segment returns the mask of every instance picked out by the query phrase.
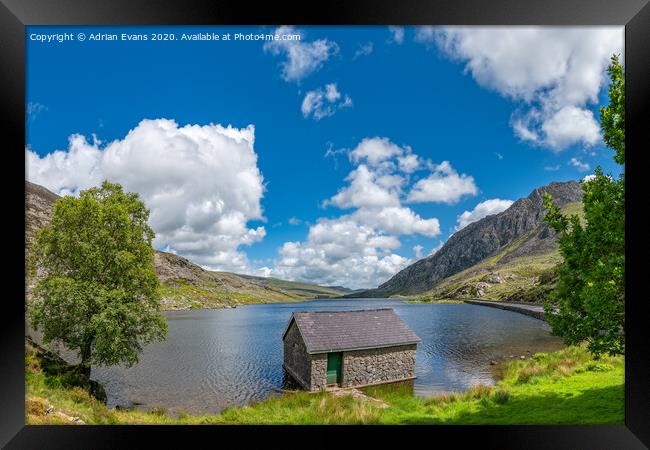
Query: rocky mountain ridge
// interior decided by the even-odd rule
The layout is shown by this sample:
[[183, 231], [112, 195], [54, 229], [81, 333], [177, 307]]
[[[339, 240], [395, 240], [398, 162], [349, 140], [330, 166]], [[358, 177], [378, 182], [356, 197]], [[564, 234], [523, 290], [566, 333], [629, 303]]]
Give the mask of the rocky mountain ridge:
[[546, 193], [551, 194], [556, 204], [561, 207], [581, 201], [583, 192], [580, 184], [574, 180], [568, 182], [554, 182], [534, 190], [527, 197], [519, 199], [503, 212], [485, 217], [468, 225], [451, 236], [441, 249], [434, 254], [420, 260], [402, 270], [377, 288], [349, 295], [353, 297], [387, 297], [393, 295], [410, 295], [431, 290], [437, 283], [511, 247], [500, 259], [501, 264], [520, 258], [545, 254], [557, 249], [557, 236], [544, 222], [545, 210], [542, 199]]

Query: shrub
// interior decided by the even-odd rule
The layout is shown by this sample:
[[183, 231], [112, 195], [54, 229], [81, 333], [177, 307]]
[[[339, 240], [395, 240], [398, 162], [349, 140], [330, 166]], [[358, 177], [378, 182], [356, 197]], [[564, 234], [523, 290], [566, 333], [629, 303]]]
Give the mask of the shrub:
[[489, 396], [492, 391], [492, 387], [483, 384], [479, 384], [472, 387], [467, 390], [465, 395], [467, 399], [481, 399]]
[[559, 277], [558, 273], [555, 267], [550, 267], [552, 268], [547, 269], [540, 273], [539, 278], [539, 283], [542, 285], [555, 284]]
[[517, 377], [517, 383], [528, 383], [533, 377], [545, 374], [545, 370], [544, 367], [535, 365], [535, 366], [522, 367], [522, 368], [518, 370]]
[[26, 413], [30, 415], [42, 416], [47, 413], [48, 405], [45, 399], [38, 397], [27, 399], [26, 404]]
[[533, 360], [537, 361], [538, 362], [545, 362], [549, 360], [549, 356], [547, 353], [539, 352], [541, 353], [536, 353], [532, 356]]
[[494, 402], [498, 404], [502, 404], [507, 403], [510, 399], [510, 395], [506, 390], [500, 389], [495, 392], [494, 393], [492, 399], [493, 397]]
[[33, 373], [40, 372], [41, 368], [40, 362], [33, 347], [29, 344], [27, 344], [26, 347], [25, 365], [27, 370]]
[[91, 397], [87, 391], [79, 386], [74, 386], [69, 392], [70, 397], [74, 402], [79, 403], [86, 403], [92, 401]]
[[583, 366], [577, 369], [575, 373], [590, 372], [604, 372], [609, 371], [615, 369], [612, 365], [605, 363], [597, 361], [589, 361]]
[[166, 409], [163, 407], [150, 407], [147, 412], [150, 414], [158, 416], [164, 416], [166, 412]]

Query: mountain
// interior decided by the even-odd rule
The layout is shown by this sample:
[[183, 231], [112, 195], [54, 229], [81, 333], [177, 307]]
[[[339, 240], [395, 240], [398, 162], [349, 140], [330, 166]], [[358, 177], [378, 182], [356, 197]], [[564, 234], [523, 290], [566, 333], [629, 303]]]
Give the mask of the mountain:
[[346, 295], [357, 291], [340, 286], [323, 286], [307, 283], [288, 281], [270, 277], [263, 277], [247, 275], [238, 275], [242, 277], [270, 288], [279, 289], [289, 293], [293, 293], [302, 297], [309, 298], [323, 298]]
[[43, 187], [26, 181], [25, 188], [25, 201], [26, 253], [34, 241], [35, 235], [37, 230], [49, 222], [51, 217], [53, 204], [60, 197]]
[[[208, 271], [185, 258], [171, 253], [157, 251], [154, 256], [154, 266], [161, 284], [162, 308], [167, 310], [174, 309], [225, 307], [251, 303], [284, 302], [298, 301], [313, 298], [339, 297], [354, 291], [339, 287], [325, 287], [313, 284], [259, 277], [223, 272]], [[35, 238], [36, 231], [50, 221], [53, 204], [60, 197], [41, 186], [25, 181], [26, 258]], [[27, 298], [31, 292], [32, 284], [27, 279]]]
[[[498, 280], [507, 276], [510, 281], [518, 277], [514, 273], [492, 275], [495, 269], [519, 266], [527, 262], [535, 266], [536, 277], [553, 268], [560, 260], [556, 234], [544, 222], [545, 209], [543, 205], [543, 196], [547, 193], [551, 194], [557, 206], [574, 211], [581, 210], [582, 188], [577, 181], [564, 182], [554, 182], [534, 190], [528, 197], [519, 199], [503, 212], [489, 216], [468, 225], [451, 236], [441, 249], [434, 254], [420, 260], [402, 270], [377, 288], [349, 295], [349, 297], [386, 297], [395, 295], [432, 294], [463, 294], [469, 296], [481, 296], [486, 287], [466, 286], [461, 282], [456, 288], [465, 289], [465, 293], [440, 289], [451, 276], [469, 270], [465, 278], [457, 276], [454, 281], [474, 281], [490, 285], [489, 278], [496, 284], [501, 284]], [[486, 279], [477, 281], [476, 272]]]

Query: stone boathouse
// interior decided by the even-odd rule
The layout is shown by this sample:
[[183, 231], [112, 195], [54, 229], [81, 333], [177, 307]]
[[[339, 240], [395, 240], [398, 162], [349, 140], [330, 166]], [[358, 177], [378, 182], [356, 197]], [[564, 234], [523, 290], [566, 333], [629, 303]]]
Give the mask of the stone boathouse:
[[284, 367], [288, 374], [307, 390], [317, 391], [330, 386], [356, 387], [415, 379], [416, 344], [421, 340], [397, 315], [391, 308], [366, 310], [340, 311], [294, 312], [283, 335], [284, 353]]

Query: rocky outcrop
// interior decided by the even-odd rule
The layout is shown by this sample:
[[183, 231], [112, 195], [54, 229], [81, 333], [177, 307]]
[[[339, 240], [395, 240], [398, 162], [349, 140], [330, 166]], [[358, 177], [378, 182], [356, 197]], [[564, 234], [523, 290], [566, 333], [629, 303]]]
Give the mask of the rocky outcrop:
[[37, 230], [49, 222], [52, 214], [53, 203], [60, 197], [45, 188], [27, 181], [25, 183], [25, 212], [26, 234], [27, 248], [33, 242]]
[[485, 295], [485, 291], [492, 286], [488, 283], [484, 282], [480, 282], [476, 284], [475, 289], [475, 293], [476, 297], [482, 297]]
[[185, 258], [171, 253], [163, 252], [156, 252], [154, 256], [154, 264], [156, 272], [161, 283], [176, 279], [182, 279], [190, 281], [199, 282], [202, 280], [200, 274], [208, 275], [208, 272]]
[[[25, 271], [29, 274], [29, 267], [30, 251], [35, 242], [37, 230], [50, 222], [52, 213], [54, 202], [60, 197], [41, 186], [25, 181]], [[34, 282], [31, 277], [27, 277], [25, 294], [27, 298], [31, 297], [34, 286]], [[37, 268], [37, 273], [40, 277], [43, 271]]]
[[497, 272], [493, 272], [491, 273], [485, 277], [485, 281], [488, 283], [497, 284], [503, 283], [504, 281], [503, 277]]
[[510, 258], [539, 254], [557, 247], [557, 236], [544, 222], [546, 211], [543, 205], [543, 198], [546, 193], [551, 194], [555, 204], [561, 207], [567, 204], [581, 201], [583, 192], [579, 183], [575, 181], [553, 183], [534, 190], [528, 197], [517, 200], [506, 210], [498, 214], [489, 216], [470, 224], [461, 230], [453, 234], [438, 252], [418, 261], [399, 272], [378, 288], [350, 295], [356, 297], [385, 297], [396, 294], [413, 294], [429, 290], [440, 280], [468, 268], [498, 252], [519, 239], [522, 241], [515, 249], [500, 260], [505, 263]]

